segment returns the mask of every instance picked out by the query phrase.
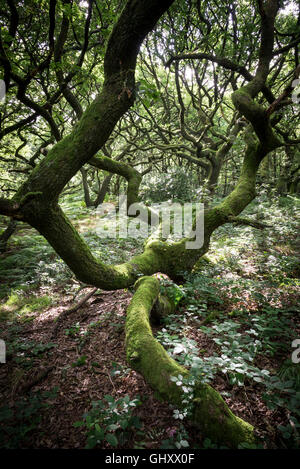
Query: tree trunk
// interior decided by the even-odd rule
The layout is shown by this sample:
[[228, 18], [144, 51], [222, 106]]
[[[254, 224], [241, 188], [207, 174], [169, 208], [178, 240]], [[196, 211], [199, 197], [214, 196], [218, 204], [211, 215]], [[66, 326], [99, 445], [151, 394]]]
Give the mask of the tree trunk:
[[96, 200], [92, 200], [90, 196], [90, 191], [87, 179], [87, 171], [83, 168], [81, 168], [82, 180], [84, 192], [84, 195], [85, 203], [87, 207], [93, 207], [97, 208], [99, 205], [103, 203], [106, 195], [108, 191], [110, 182], [113, 176], [113, 174], [109, 174], [109, 175], [105, 177], [100, 187], [97, 195], [95, 199]]
[[[126, 347], [127, 359], [131, 367], [143, 375], [148, 384], [154, 389], [159, 397], [180, 409], [184, 409], [185, 405], [182, 401], [187, 397], [186, 393], [172, 380], [180, 375], [187, 380], [191, 377], [190, 372], [172, 359], [161, 345], [153, 336], [149, 320], [153, 307], [159, 298], [159, 280], [153, 277], [142, 277], [136, 283], [136, 291], [127, 310], [126, 331]], [[200, 431], [204, 435], [219, 445], [225, 445], [232, 448], [237, 448], [239, 444], [245, 442], [250, 444], [255, 442], [253, 427], [232, 413], [219, 393], [208, 385], [196, 380], [191, 388], [191, 407], [188, 418]]]
[[94, 207], [98, 208], [97, 207], [104, 202], [105, 197], [108, 192], [110, 183], [113, 176], [113, 174], [109, 174], [109, 175], [105, 177], [103, 181], [97, 196], [94, 203]]
[[7, 227], [1, 235], [0, 238], [0, 253], [4, 253], [6, 251], [7, 247], [7, 243], [10, 237], [12, 236], [16, 229], [17, 223], [14, 219], [11, 219]]
[[86, 207], [90, 207], [94, 205], [91, 199], [90, 194], [89, 187], [87, 179], [87, 171], [83, 168], [80, 169], [80, 170], [82, 177], [82, 181], [84, 192], [84, 198], [86, 206]]
[[214, 162], [211, 166], [210, 171], [208, 178], [207, 187], [210, 193], [210, 195], [214, 195], [215, 192], [218, 185], [218, 182], [222, 164], [224, 162], [219, 159]]

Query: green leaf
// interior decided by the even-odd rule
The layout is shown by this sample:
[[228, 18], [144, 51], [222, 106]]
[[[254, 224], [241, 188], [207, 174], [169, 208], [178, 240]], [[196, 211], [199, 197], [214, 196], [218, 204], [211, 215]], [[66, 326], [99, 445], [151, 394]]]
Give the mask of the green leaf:
[[189, 444], [187, 440], [182, 440], [180, 441], [181, 447], [185, 447], [183, 448], [189, 447]]
[[116, 436], [112, 434], [107, 434], [105, 438], [106, 438], [106, 440], [111, 446], [116, 447], [118, 444], [118, 440]]
[[78, 421], [73, 424], [73, 425], [76, 429], [76, 427], [80, 427], [84, 425], [84, 422], [82, 421]]
[[[115, 431], [119, 429], [119, 425], [115, 424], [110, 424], [112, 425], [107, 426], [107, 430], [110, 431]], [[121, 426], [123, 429], [122, 423]]]

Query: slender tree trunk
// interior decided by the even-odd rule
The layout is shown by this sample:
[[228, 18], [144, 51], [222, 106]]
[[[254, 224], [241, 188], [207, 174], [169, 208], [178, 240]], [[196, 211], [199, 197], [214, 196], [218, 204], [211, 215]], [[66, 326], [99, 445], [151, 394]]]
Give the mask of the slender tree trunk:
[[225, 161], [224, 176], [224, 184], [223, 193], [223, 197], [225, 197], [227, 193], [227, 160]]
[[207, 187], [209, 191], [211, 196], [214, 195], [215, 192], [218, 185], [219, 176], [221, 171], [222, 163], [222, 162], [221, 159], [217, 160], [211, 165], [211, 169], [209, 174], [208, 179]]
[[92, 200], [90, 194], [90, 190], [87, 178], [87, 171], [83, 168], [81, 168], [82, 180], [84, 192], [84, 197], [86, 206], [89, 207], [93, 207], [97, 208], [100, 204], [102, 204], [108, 191], [110, 182], [113, 176], [113, 174], [109, 174], [109, 175], [105, 177], [100, 187], [97, 195], [95, 199], [96, 200]]
[[7, 243], [10, 237], [12, 236], [16, 229], [17, 224], [16, 220], [12, 219], [11, 219], [7, 227], [1, 235], [0, 238], [0, 253], [4, 253], [6, 251], [7, 247]]
[[109, 175], [105, 177], [103, 181], [99, 191], [96, 199], [95, 200], [94, 205], [96, 208], [101, 204], [104, 202], [105, 197], [108, 192], [110, 183], [113, 176], [113, 174], [109, 174]]
[[94, 205], [91, 199], [90, 194], [89, 187], [87, 179], [87, 171], [83, 168], [80, 169], [80, 170], [82, 177], [82, 181], [84, 192], [84, 198], [86, 206], [86, 207], [90, 207]]

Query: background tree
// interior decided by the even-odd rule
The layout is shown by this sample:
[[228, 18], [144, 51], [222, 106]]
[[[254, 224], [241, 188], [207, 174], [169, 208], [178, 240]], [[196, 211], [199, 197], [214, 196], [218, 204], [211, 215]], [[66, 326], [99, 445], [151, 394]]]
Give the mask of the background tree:
[[[173, 360], [152, 336], [149, 319], [154, 303], [160, 315], [166, 306], [159, 293], [159, 280], [151, 275], [161, 272], [176, 280], [183, 270], [189, 271], [208, 250], [211, 236], [217, 228], [226, 223], [261, 225], [238, 216], [256, 196], [256, 176], [263, 160], [298, 144], [295, 125], [300, 113], [290, 98], [293, 80], [299, 76], [298, 51], [300, 17], [276, 15], [284, 3], [273, 0], [244, 3], [188, 2], [131, 0], [100, 9], [99, 4], [90, 0], [87, 6], [68, 1], [51, 1], [40, 9], [34, 1], [24, 10], [17, 2], [9, 1], [4, 15], [8, 20], [8, 27], [3, 27], [0, 48], [3, 75], [8, 91], [7, 100], [2, 117], [6, 172], [21, 172], [18, 187], [8, 186], [6, 197], [0, 198], [0, 214], [31, 224], [46, 239], [82, 282], [109, 290], [130, 287], [136, 282], [136, 291], [128, 311], [126, 339], [128, 361], [162, 397], [181, 406], [184, 393], [174, 380], [181, 376], [188, 381], [191, 373]], [[178, 166], [184, 160], [204, 169], [199, 180], [208, 180], [208, 188], [213, 191], [227, 154], [232, 149], [237, 153], [239, 176], [235, 186], [225, 199], [205, 212], [204, 244], [200, 249], [186, 250], [186, 239], [170, 242], [150, 237], [143, 253], [120, 265], [109, 265], [97, 258], [69, 221], [59, 205], [59, 197], [78, 172], [87, 164], [123, 177], [127, 182], [128, 204], [138, 202], [142, 173], [135, 168], [135, 155], [142, 157], [144, 152], [154, 151], [156, 162], [166, 165], [165, 151]], [[191, 419], [204, 433], [218, 442], [236, 447], [241, 441], [254, 441], [253, 427], [232, 414], [219, 394], [207, 384], [197, 381], [194, 386]], [[133, 160], [130, 164], [115, 157], [106, 149], [110, 138], [116, 134], [115, 150], [123, 149]], [[145, 38], [151, 31], [140, 61], [141, 88], [136, 87], [135, 76], [138, 53]], [[169, 67], [169, 77], [161, 79], [163, 64], [144, 54], [154, 47], [157, 54]], [[137, 96], [144, 92], [141, 109], [130, 111]], [[189, 83], [187, 70], [195, 76], [195, 85]], [[163, 17], [155, 30], [157, 22], [174, 2], [172, 10]], [[15, 152], [16, 167], [7, 154]], [[112, 29], [112, 18], [121, 11]], [[154, 99], [157, 116], [151, 105], [151, 95]], [[294, 117], [292, 126], [287, 124], [290, 115]], [[146, 120], [149, 127], [145, 130], [140, 126]], [[117, 124], [123, 118], [119, 135]], [[181, 63], [189, 59], [186, 70]], [[148, 155], [147, 168], [152, 161]]]

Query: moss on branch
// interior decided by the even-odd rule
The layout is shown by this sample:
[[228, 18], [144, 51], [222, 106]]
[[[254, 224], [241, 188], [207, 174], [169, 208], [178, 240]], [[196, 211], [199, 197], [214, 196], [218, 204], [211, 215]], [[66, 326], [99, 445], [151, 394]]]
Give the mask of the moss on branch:
[[[149, 319], [154, 305], [159, 295], [159, 280], [153, 277], [142, 277], [135, 284], [136, 291], [127, 310], [126, 331], [126, 347], [127, 359], [131, 367], [143, 375], [148, 384], [156, 391], [158, 397], [171, 403], [180, 408], [184, 397], [184, 391], [171, 379], [180, 375], [184, 378], [189, 378], [189, 371], [180, 365], [170, 357], [162, 346], [153, 336]], [[207, 384], [196, 382], [194, 393], [193, 408], [191, 420], [196, 427], [202, 432], [204, 436], [219, 444], [224, 444], [229, 447], [236, 447], [243, 442], [251, 443], [255, 441], [253, 427], [232, 413], [219, 393]]]

